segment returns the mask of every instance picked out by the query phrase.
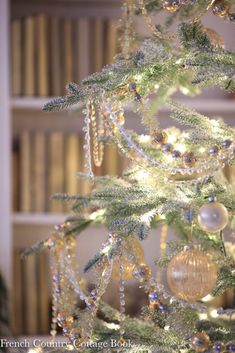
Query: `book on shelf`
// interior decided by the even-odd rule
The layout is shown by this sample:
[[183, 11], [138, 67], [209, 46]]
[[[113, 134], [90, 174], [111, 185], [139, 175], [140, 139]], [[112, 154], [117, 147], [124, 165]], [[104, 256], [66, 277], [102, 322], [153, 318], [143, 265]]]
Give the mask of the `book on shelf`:
[[22, 261], [21, 254], [23, 248], [15, 246], [13, 256], [14, 285], [13, 290], [13, 307], [14, 319], [12, 323], [12, 327], [14, 335], [23, 334], [31, 335], [42, 334], [49, 334], [51, 311], [50, 313], [51, 292], [48, 269], [48, 256], [46, 252], [39, 253], [31, 255]]
[[[63, 62], [62, 64], [64, 75], [63, 79], [64, 85], [74, 80], [74, 65], [73, 61], [74, 57], [73, 50], [74, 52], [74, 42], [73, 37], [74, 33], [73, 28], [74, 30], [73, 21], [67, 19], [63, 21]], [[65, 90], [65, 85], [64, 88], [64, 93], [66, 93]]]
[[31, 135], [30, 131], [25, 131], [20, 134], [19, 141], [19, 159], [20, 181], [20, 210], [24, 212], [32, 212], [32, 184], [31, 171], [33, 162], [32, 157], [31, 140]]
[[104, 163], [103, 174], [108, 175], [115, 176], [120, 174], [121, 166], [121, 162], [120, 157], [118, 153], [117, 148], [114, 144], [108, 144], [105, 146], [104, 155]]
[[65, 162], [65, 189], [66, 193], [73, 195], [78, 193], [78, 185], [76, 176], [76, 172], [81, 169], [80, 168], [79, 157], [80, 159], [79, 152], [79, 141], [76, 133], [71, 133], [66, 136], [65, 145], [65, 153], [66, 157]]
[[38, 280], [38, 328], [40, 334], [48, 334], [50, 325], [50, 316], [51, 290], [49, 282], [48, 270], [49, 266], [48, 256], [46, 252], [41, 252], [36, 255], [37, 257], [36, 275]]
[[11, 30], [11, 69], [12, 75], [11, 79], [12, 81], [11, 85], [12, 89], [12, 94], [15, 96], [20, 96], [22, 93], [22, 25], [21, 21], [22, 20], [16, 19], [12, 21]]
[[12, 93], [16, 96], [57, 96], [65, 94], [65, 85], [73, 80], [79, 84], [83, 78], [94, 72], [100, 71], [104, 65], [112, 63], [114, 57], [117, 52], [117, 30], [115, 25], [116, 21], [112, 19], [92, 18], [80, 18], [76, 20], [61, 17], [38, 14], [19, 19], [13, 19], [11, 24], [12, 82]]
[[[77, 176], [77, 172], [81, 170], [82, 166], [82, 143], [81, 138], [75, 133], [68, 133], [65, 138], [65, 157], [66, 155], [65, 162], [65, 193], [72, 195], [79, 194], [81, 192], [79, 180]], [[69, 208], [66, 203], [63, 210], [69, 212]]]
[[[14, 145], [12, 151], [12, 158], [13, 176], [12, 180], [13, 192], [13, 211], [43, 213], [48, 212], [61, 213], [70, 211], [68, 205], [58, 200], [51, 200], [51, 196], [58, 193], [77, 194], [85, 195], [90, 193], [92, 188], [92, 184], [89, 180], [77, 177], [78, 172], [86, 173], [85, 166], [85, 159], [84, 138], [81, 133], [57, 131], [55, 132], [45, 132], [41, 131], [23, 131]], [[121, 158], [116, 147], [111, 144], [107, 144], [104, 150], [104, 160], [101, 167], [95, 167], [93, 162], [93, 168], [95, 175], [120, 175], [123, 169], [126, 164], [125, 159]]]
[[46, 158], [47, 154], [47, 143], [46, 134], [40, 130], [36, 132], [32, 133], [32, 144], [31, 148], [32, 154], [32, 212], [33, 211], [38, 213], [46, 211], [46, 204], [47, 192], [46, 188], [47, 168]]
[[104, 21], [101, 19], [94, 19], [90, 22], [92, 22], [91, 29], [91, 38], [93, 38], [94, 39], [90, 41], [91, 48], [92, 66], [92, 72], [97, 72], [101, 70], [104, 65], [105, 60], [104, 59]]
[[[51, 132], [48, 137], [48, 195], [52, 195], [58, 193], [64, 193], [64, 174], [65, 176], [64, 163], [65, 158], [64, 149], [64, 136], [63, 132]], [[63, 212], [63, 203], [58, 200], [49, 200], [49, 205], [48, 209], [50, 212], [61, 213]]]
[[36, 275], [37, 266], [36, 259], [36, 255], [32, 255], [23, 260], [21, 264], [22, 268], [23, 284], [23, 302], [24, 314], [25, 316], [23, 321], [25, 326], [23, 327], [25, 334], [31, 335], [35, 334], [39, 331], [38, 322], [38, 294], [39, 296], [38, 287], [38, 279]]
[[75, 35], [76, 33], [75, 40], [75, 74], [76, 82], [80, 83], [84, 77], [88, 76], [91, 72], [91, 46], [87, 44], [90, 43], [90, 34], [91, 30], [90, 26], [90, 22], [89, 20], [85, 18], [80, 18], [82, 19], [77, 20], [75, 26]]
[[[23, 54], [23, 77], [21, 77], [23, 84], [23, 95], [28, 96], [36, 96], [36, 84], [35, 80], [36, 74], [35, 57], [36, 49], [35, 51], [36, 46], [35, 35], [35, 20], [33, 16], [29, 16], [23, 20], [23, 25], [24, 29], [23, 33], [22, 44], [24, 49]], [[15, 80], [13, 77], [13, 83]]]
[[49, 96], [49, 79], [48, 81], [49, 73], [49, 49], [48, 32], [49, 28], [48, 23], [48, 18], [45, 14], [40, 14], [35, 17], [36, 39], [36, 49], [35, 54], [37, 65], [36, 74], [37, 72], [37, 90], [36, 94], [39, 96]]
[[14, 248], [13, 255], [13, 299], [13, 310], [14, 320], [12, 320], [12, 326], [13, 334], [17, 335], [23, 332], [24, 323], [23, 320], [24, 309], [23, 302], [23, 281], [22, 262], [20, 256], [20, 250], [17, 246], [17, 248]]
[[51, 95], [54, 96], [58, 96], [61, 94], [62, 86], [62, 73], [61, 75], [62, 60], [60, 51], [61, 41], [61, 36], [60, 19], [57, 17], [53, 17], [51, 18], [50, 19], [50, 25], [51, 29], [49, 33], [50, 37], [50, 57], [51, 59], [50, 64], [51, 86]]
[[117, 24], [115, 19], [110, 19], [106, 21], [105, 26], [106, 24], [105, 37], [105, 48], [104, 46], [105, 54], [105, 64], [107, 64], [109, 65], [113, 63], [115, 55], [117, 54], [118, 50], [118, 39]]
[[12, 210], [14, 211], [18, 211], [19, 209], [19, 201], [20, 203], [19, 194], [20, 196], [19, 187], [19, 146], [18, 142], [14, 140], [13, 142], [12, 155], [11, 163], [12, 167], [12, 178], [11, 182], [12, 186]]

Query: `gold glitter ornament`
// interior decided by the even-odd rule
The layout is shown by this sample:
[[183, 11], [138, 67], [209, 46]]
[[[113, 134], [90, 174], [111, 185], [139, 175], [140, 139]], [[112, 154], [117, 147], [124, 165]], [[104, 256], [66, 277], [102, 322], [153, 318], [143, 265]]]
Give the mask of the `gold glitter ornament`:
[[111, 278], [114, 280], [120, 280], [120, 265], [124, 266], [122, 277], [123, 280], [128, 280], [134, 277], [133, 276], [132, 274], [135, 268], [137, 263], [138, 264], [142, 263], [144, 260], [144, 252], [139, 240], [138, 241], [135, 237], [131, 237], [131, 239], [128, 239], [124, 242], [126, 242], [127, 248], [128, 253], [134, 255], [135, 259], [136, 263], [130, 261], [130, 259], [128, 259], [126, 251], [123, 251], [122, 256], [121, 258], [116, 258], [113, 263], [113, 266]]
[[75, 236], [70, 235], [65, 237], [66, 248], [70, 250], [71, 249], [75, 248], [77, 245], [77, 241]]
[[123, 113], [121, 113], [117, 115], [116, 118], [117, 122], [121, 125], [124, 125], [125, 121], [125, 118]]
[[225, 47], [223, 40], [219, 34], [214, 30], [210, 28], [205, 28], [202, 30], [206, 33], [210, 40], [213, 45], [224, 49]]
[[200, 353], [206, 351], [208, 348], [210, 344], [210, 339], [208, 335], [204, 332], [200, 332], [193, 334], [193, 336], [191, 338], [192, 346], [195, 351]]
[[189, 302], [194, 302], [202, 298], [208, 294], [214, 289], [216, 285], [217, 275], [217, 267], [215, 263], [203, 252], [199, 250], [194, 248], [190, 248], [186, 247], [186, 248], [175, 256], [170, 262], [167, 269], [167, 281], [170, 289], [173, 294], [178, 298], [185, 300]]
[[212, 10], [213, 14], [217, 16], [222, 18], [227, 16], [229, 12], [229, 5], [227, 1], [222, 0], [219, 0], [215, 1], [212, 7]]
[[222, 204], [218, 202], [214, 201], [215, 202], [209, 202], [201, 207], [198, 213], [198, 223], [201, 228], [205, 231], [212, 233], [214, 233], [218, 232], [222, 230], [227, 226], [228, 222], [228, 212], [225, 206]]
[[163, 144], [165, 144], [167, 142], [168, 138], [167, 134], [165, 133], [167, 132], [156, 130], [154, 130], [151, 134], [151, 141], [152, 145], [159, 147]]

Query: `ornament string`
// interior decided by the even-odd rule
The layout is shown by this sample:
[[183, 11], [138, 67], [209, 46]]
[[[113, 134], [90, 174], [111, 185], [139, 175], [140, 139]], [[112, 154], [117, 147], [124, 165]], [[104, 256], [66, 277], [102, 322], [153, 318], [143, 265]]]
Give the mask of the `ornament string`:
[[227, 254], [224, 242], [224, 237], [223, 232], [221, 229], [220, 233], [221, 247], [225, 258], [226, 256], [227, 258]]
[[123, 336], [125, 333], [125, 331], [123, 326], [125, 318], [125, 286], [124, 288], [125, 283], [123, 274], [124, 270], [124, 265], [122, 260], [123, 258], [123, 254], [121, 249], [120, 248], [119, 255], [119, 260], [120, 268], [119, 266], [120, 274], [119, 292], [120, 304], [120, 323], [119, 321], [120, 329], [120, 338], [121, 342], [123, 340]]

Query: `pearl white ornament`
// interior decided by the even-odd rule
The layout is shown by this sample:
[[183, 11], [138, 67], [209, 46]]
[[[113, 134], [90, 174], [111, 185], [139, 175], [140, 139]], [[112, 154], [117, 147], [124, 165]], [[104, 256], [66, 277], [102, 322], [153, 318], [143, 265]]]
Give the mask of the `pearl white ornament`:
[[227, 225], [228, 221], [228, 212], [225, 206], [222, 204], [218, 202], [209, 202], [201, 207], [198, 214], [198, 223], [201, 228], [206, 231], [211, 233], [215, 233], [220, 231], [224, 229]]

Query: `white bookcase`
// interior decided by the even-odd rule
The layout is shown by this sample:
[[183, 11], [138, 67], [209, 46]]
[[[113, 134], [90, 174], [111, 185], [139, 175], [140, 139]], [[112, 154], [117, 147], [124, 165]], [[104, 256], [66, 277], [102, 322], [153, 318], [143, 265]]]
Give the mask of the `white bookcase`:
[[10, 165], [11, 157], [11, 119], [10, 98], [9, 75], [9, 4], [8, 0], [0, 0], [0, 46], [2, 52], [0, 56], [0, 74], [1, 80], [0, 101], [0, 196], [0, 237], [1, 241], [0, 248], [0, 269], [4, 277], [9, 288], [11, 287], [11, 261], [12, 239], [11, 208], [11, 169]]

